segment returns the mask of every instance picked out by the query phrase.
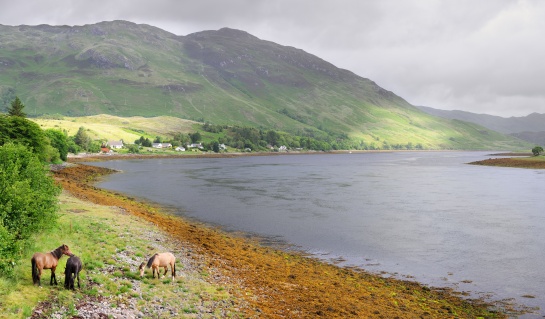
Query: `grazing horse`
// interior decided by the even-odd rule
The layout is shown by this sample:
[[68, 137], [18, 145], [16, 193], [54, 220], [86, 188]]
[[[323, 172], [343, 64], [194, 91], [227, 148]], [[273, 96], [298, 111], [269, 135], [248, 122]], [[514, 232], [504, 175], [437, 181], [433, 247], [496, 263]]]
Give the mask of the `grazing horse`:
[[33, 284], [39, 283], [37, 284], [41, 287], [41, 277], [43, 269], [51, 269], [51, 274], [50, 285], [53, 285], [53, 281], [57, 286], [57, 279], [56, 281], [55, 271], [58, 264], [59, 259], [64, 255], [71, 256], [72, 254], [68, 246], [63, 244], [56, 249], [48, 253], [42, 253], [38, 252], [33, 255], [31, 260]]
[[74, 284], [77, 277], [78, 288], [80, 288], [80, 282], [79, 273], [82, 268], [82, 263], [80, 258], [72, 254], [66, 263], [65, 274], [65, 280], [64, 285], [66, 289], [70, 289], [75, 290]]
[[159, 269], [160, 267], [164, 268], [164, 272], [163, 277], [167, 274], [169, 264], [170, 265], [173, 279], [175, 278], [175, 263], [176, 259], [174, 255], [168, 251], [164, 253], [157, 253], [152, 256], [148, 261], [147, 266], [144, 262], [139, 266], [140, 274], [142, 278], [144, 276], [145, 268], [152, 268], [153, 279], [155, 276], [155, 272], [157, 272], [158, 280], [160, 274]]

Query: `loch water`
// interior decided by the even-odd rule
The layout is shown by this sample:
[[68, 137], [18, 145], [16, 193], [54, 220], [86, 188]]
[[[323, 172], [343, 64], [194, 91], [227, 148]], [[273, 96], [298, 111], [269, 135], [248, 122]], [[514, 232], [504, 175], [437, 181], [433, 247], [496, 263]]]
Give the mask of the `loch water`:
[[545, 316], [545, 170], [475, 166], [466, 163], [490, 157], [488, 152], [383, 152], [369, 153], [239, 157], [231, 158], [189, 158], [109, 161], [89, 164], [123, 171], [109, 176], [96, 186], [149, 200], [168, 207], [180, 215], [218, 226], [230, 231], [240, 231], [258, 235], [273, 241], [286, 243], [320, 258], [347, 266], [356, 266], [372, 272], [421, 282], [433, 286], [449, 287], [491, 300], [511, 299], [522, 305], [542, 308], [524, 318]]

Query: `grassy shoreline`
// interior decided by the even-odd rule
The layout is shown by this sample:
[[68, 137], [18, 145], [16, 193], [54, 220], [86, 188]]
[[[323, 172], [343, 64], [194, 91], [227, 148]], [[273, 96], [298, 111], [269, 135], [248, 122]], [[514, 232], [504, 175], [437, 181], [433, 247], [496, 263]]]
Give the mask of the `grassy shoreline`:
[[[0, 309], [15, 309], [8, 318], [21, 318], [30, 311], [38, 318], [37, 311], [59, 311], [60, 307], [74, 314], [86, 305], [96, 306], [100, 299], [106, 298], [112, 312], [129, 307], [158, 317], [203, 318], [229, 317], [260, 318], [485, 318], [507, 318], [506, 312], [499, 312], [497, 308], [481, 300], [468, 300], [453, 290], [430, 288], [413, 282], [382, 277], [354, 269], [345, 269], [294, 253], [289, 253], [261, 246], [254, 241], [233, 236], [212, 228], [169, 215], [159, 207], [136, 201], [128, 197], [96, 188], [91, 184], [110, 170], [79, 164], [74, 164], [55, 172], [55, 177], [65, 190], [62, 201], [77, 203], [76, 207], [63, 208], [60, 227], [70, 227], [70, 235], [78, 225], [79, 233], [88, 230], [89, 242], [82, 246], [80, 238], [58, 235], [49, 239], [56, 242], [67, 241], [74, 253], [81, 256], [86, 266], [83, 290], [73, 294], [60, 288], [45, 286], [43, 290], [32, 286], [27, 264], [22, 265], [18, 287], [11, 292], [16, 296], [27, 290], [40, 297], [28, 298], [22, 306], [15, 301], [7, 304], [0, 302]], [[180, 282], [152, 283], [150, 278], [141, 279], [134, 277], [133, 264], [160, 248], [173, 250], [184, 260], [181, 272], [186, 276]], [[157, 303], [153, 296], [164, 285], [169, 288], [161, 296], [162, 307], [154, 308]], [[107, 230], [88, 226], [97, 218], [101, 218]], [[102, 261], [89, 268], [88, 264], [99, 251]], [[113, 211], [107, 217], [86, 217], [109, 209]], [[116, 234], [115, 225], [124, 231], [123, 242]], [[111, 270], [105, 273], [93, 274], [95, 270], [101, 272], [104, 268]], [[176, 303], [180, 297], [188, 301], [184, 304]], [[154, 235], [142, 236], [138, 229]], [[114, 266], [120, 260], [126, 262], [119, 267]], [[139, 293], [136, 287], [149, 289]], [[56, 273], [64, 270], [62, 262]], [[116, 292], [125, 290], [120, 298]], [[47, 271], [43, 278], [49, 278]]]
[[[224, 286], [210, 284], [202, 274], [202, 269], [206, 266], [198, 254], [193, 254], [190, 245], [183, 245], [169, 238], [150, 223], [146, 223], [119, 207], [99, 205], [77, 199], [65, 191], [60, 197], [60, 219], [57, 227], [38, 236], [34, 248], [39, 251], [47, 251], [57, 246], [59, 242], [69, 245], [71, 251], [84, 261], [84, 269], [80, 276], [82, 287], [74, 292], [65, 290], [63, 286], [64, 279], [63, 272], [67, 257], [61, 257], [56, 273], [60, 286], [49, 286], [50, 270], [45, 270], [42, 276], [42, 288], [33, 285], [30, 273], [30, 252], [18, 267], [16, 281], [1, 280], [0, 285], [1, 289], [0, 318], [151, 318], [169, 318], [189, 315], [200, 312], [207, 315], [202, 318], [241, 318], [240, 311], [236, 309], [234, 297], [228, 293]], [[177, 264], [179, 278], [173, 280], [168, 277], [160, 280], [151, 278], [150, 272], [141, 280], [137, 270], [139, 263], [147, 260], [153, 253], [164, 250], [173, 251], [179, 258]]]

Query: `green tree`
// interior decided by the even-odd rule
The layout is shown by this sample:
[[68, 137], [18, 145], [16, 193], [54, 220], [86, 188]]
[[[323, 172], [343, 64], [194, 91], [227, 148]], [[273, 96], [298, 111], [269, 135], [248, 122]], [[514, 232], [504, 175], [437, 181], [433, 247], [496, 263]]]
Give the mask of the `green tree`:
[[218, 141], [214, 141], [211, 146], [212, 150], [216, 153], [219, 153], [220, 152], [219, 143]]
[[202, 137], [200, 133], [198, 132], [194, 132], [196, 133], [190, 133], [189, 136], [191, 140], [192, 143], [196, 143], [200, 141]]
[[537, 146], [532, 149], [533, 156], [537, 156], [544, 152], [544, 151], [543, 147], [539, 146]]
[[62, 161], [66, 161], [69, 147], [68, 143], [68, 139], [66, 135], [62, 132], [60, 130], [52, 129], [49, 129], [45, 130], [45, 135], [49, 138], [51, 146], [52, 146], [58, 150], [60, 158]]
[[280, 136], [277, 131], [269, 130], [266, 134], [266, 140], [270, 145], [275, 146], [280, 146], [281, 143], [278, 143], [279, 138], [280, 140]]
[[152, 146], [152, 142], [149, 138], [145, 138], [143, 142], [142, 141], [142, 146], [146, 147], [150, 147]]
[[78, 145], [82, 149], [86, 151], [88, 151], [91, 145], [92, 141], [90, 137], [87, 133], [85, 128], [81, 126], [78, 130], [78, 131], [74, 137], [74, 141], [76, 145]]
[[31, 236], [36, 233], [55, 225], [57, 220], [57, 207], [58, 199], [61, 189], [48, 174], [48, 171], [37, 155], [23, 145], [8, 143], [0, 147], [0, 272], [9, 276], [13, 273], [13, 268], [20, 253], [29, 246]]
[[130, 144], [126, 145], [126, 146], [128, 150], [128, 153], [131, 153], [136, 154], [140, 152], [140, 146], [136, 144]]
[[74, 138], [68, 138], [67, 142], [68, 152], [70, 153], [77, 154], [81, 152], [81, 148], [75, 143]]
[[17, 96], [16, 96], [15, 100], [12, 102], [10, 107], [8, 107], [8, 114], [11, 116], [26, 117], [26, 115], [23, 111], [24, 105]]
[[39, 157], [41, 161], [46, 161], [48, 146], [49, 148], [49, 142], [45, 135], [44, 131], [39, 126], [39, 125], [22, 117], [16, 116], [12, 116], [0, 115], [0, 146], [10, 142], [21, 144], [27, 146]]

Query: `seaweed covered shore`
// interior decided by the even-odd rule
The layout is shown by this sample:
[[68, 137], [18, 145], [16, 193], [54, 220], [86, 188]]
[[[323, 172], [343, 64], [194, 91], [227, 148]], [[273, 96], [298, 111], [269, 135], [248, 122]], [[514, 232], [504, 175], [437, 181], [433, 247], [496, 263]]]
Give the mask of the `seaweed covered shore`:
[[468, 163], [474, 165], [490, 166], [509, 167], [518, 168], [541, 169], [545, 169], [545, 157], [541, 156], [537, 157], [509, 157], [491, 158], [479, 161]]
[[191, 243], [205, 259], [208, 268], [222, 275], [207, 279], [231, 287], [238, 287], [229, 292], [236, 296], [241, 310], [246, 318], [506, 318], [505, 313], [481, 300], [467, 300], [453, 290], [430, 288], [414, 282], [382, 277], [356, 269], [345, 269], [298, 254], [261, 246], [256, 241], [235, 236], [213, 228], [170, 215], [159, 207], [152, 204], [140, 202], [121, 194], [98, 189], [92, 185], [101, 176], [114, 172], [108, 169], [79, 164], [72, 164], [54, 169], [55, 179], [75, 197], [97, 204], [118, 207], [138, 218], [153, 223], [167, 235], [182, 241]]

